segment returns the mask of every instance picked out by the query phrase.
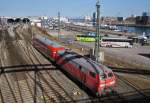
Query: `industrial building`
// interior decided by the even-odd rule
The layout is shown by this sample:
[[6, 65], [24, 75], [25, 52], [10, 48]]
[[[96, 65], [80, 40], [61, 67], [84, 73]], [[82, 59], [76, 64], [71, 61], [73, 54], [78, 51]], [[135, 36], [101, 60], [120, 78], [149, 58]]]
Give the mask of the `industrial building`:
[[142, 16], [138, 16], [135, 18], [136, 22], [136, 24], [145, 25], [150, 25], [150, 13], [144, 12], [143, 12]]

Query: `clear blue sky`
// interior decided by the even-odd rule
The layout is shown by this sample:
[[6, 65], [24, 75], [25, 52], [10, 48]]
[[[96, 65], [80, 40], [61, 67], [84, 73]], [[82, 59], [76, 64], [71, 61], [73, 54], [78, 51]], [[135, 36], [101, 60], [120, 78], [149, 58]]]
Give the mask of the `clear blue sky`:
[[[80, 17], [80, 16], [91, 15], [95, 10], [95, 6], [96, 0], [0, 0], [0, 5], [1, 3], [0, 10], [0, 16], [40, 16], [44, 15], [49, 16], [56, 16], [58, 11], [60, 11], [63, 16]], [[128, 16], [132, 14], [141, 15], [141, 14], [143, 11], [150, 12], [150, 0], [101, 0], [101, 12], [103, 16]]]

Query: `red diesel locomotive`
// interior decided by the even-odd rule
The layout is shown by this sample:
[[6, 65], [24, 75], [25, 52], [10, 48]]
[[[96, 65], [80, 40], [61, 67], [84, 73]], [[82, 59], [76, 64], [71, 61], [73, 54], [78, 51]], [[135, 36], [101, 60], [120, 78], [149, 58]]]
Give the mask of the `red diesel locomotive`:
[[47, 57], [51, 59], [53, 61], [57, 60], [56, 59], [56, 56], [57, 58], [59, 53], [59, 55], [65, 52], [65, 48], [57, 43], [57, 42], [52, 41], [45, 37], [39, 36], [41, 35], [36, 35], [33, 39], [33, 46], [37, 49], [43, 54]]
[[112, 70], [101, 64], [84, 57], [78, 54], [73, 52], [69, 52], [65, 51], [65, 48], [57, 43], [48, 39], [44, 37], [38, 36], [37, 36], [33, 39], [33, 43], [35, 47], [45, 55], [49, 57], [51, 60], [55, 61], [57, 65], [61, 66], [62, 69], [69, 73], [72, 77], [76, 79], [82, 83], [87, 87], [94, 93], [100, 96], [104, 93], [109, 89], [110, 90], [112, 89], [116, 82], [116, 78]]

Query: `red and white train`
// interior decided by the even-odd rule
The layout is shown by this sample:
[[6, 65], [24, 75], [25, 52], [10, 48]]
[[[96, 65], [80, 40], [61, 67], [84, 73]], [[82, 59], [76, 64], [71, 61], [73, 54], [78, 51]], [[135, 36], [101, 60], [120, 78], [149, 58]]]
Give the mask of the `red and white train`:
[[87, 87], [94, 93], [100, 96], [108, 90], [111, 90], [114, 86], [116, 83], [116, 78], [112, 70], [101, 64], [84, 57], [74, 52], [67, 52], [64, 47], [58, 44], [57, 42], [49, 40], [50, 39], [40, 36], [35, 36], [33, 40], [33, 44], [36, 49], [37, 49], [46, 56], [48, 57], [74, 78], [81, 82], [82, 83]]

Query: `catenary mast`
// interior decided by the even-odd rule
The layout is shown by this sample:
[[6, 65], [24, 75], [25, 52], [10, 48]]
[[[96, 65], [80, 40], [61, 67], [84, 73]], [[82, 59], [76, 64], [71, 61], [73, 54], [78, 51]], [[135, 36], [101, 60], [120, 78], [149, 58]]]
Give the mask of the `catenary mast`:
[[97, 14], [96, 23], [96, 31], [95, 44], [94, 57], [95, 55], [95, 61], [99, 62], [100, 60], [99, 61], [100, 56], [99, 58], [100, 54], [99, 56], [100, 52], [100, 2], [101, 1], [97, 0], [96, 6], [97, 10]]

